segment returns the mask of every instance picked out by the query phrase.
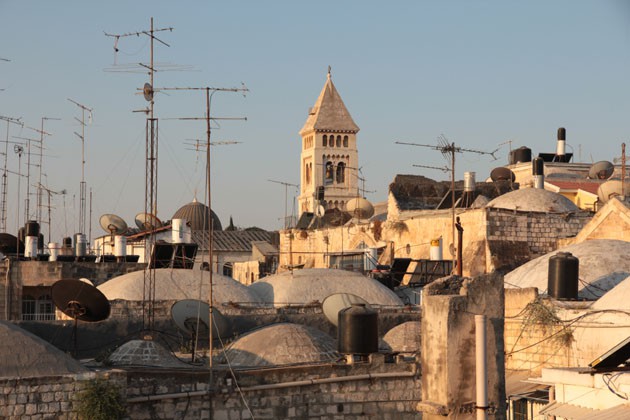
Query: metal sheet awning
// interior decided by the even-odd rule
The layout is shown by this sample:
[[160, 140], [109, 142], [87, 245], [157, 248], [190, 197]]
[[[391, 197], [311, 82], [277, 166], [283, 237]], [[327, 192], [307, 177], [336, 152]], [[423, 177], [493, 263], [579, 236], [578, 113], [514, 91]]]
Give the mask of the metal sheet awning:
[[564, 418], [568, 420], [592, 420], [594, 416], [600, 413], [602, 411], [576, 405], [566, 403], [554, 402], [547, 405], [540, 410], [539, 414], [555, 416]]
[[591, 416], [588, 420], [609, 420], [626, 419], [630, 418], [630, 404], [622, 404], [608, 409], [602, 410]]

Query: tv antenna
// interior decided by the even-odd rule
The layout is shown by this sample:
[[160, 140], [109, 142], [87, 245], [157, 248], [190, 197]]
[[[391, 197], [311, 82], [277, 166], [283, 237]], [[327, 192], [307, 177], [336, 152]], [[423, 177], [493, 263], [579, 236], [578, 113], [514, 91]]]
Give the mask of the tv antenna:
[[286, 182], [269, 179], [267, 179], [267, 181], [278, 184], [284, 185], [285, 187], [285, 201], [284, 228], [285, 230], [291, 228], [290, 223], [288, 223], [287, 204], [287, 197], [288, 187], [295, 187], [296, 189], [296, 193], [299, 186], [298, 184], [293, 184]]
[[0, 216], [0, 232], [6, 232], [7, 228], [6, 222], [7, 218], [7, 202], [8, 180], [8, 172], [7, 168], [8, 158], [8, 149], [9, 143], [15, 143], [10, 141], [9, 140], [10, 125], [15, 124], [23, 127], [25, 125], [21, 122], [21, 118], [8, 117], [4, 116], [0, 116], [0, 120], [6, 121], [7, 125], [5, 142], [4, 161], [2, 179], [2, 190], [1, 194], [2, 198], [0, 207], [1, 211]]
[[[497, 149], [491, 152], [464, 148], [456, 146], [454, 142], [450, 142], [442, 133], [437, 139], [439, 145], [432, 145], [395, 141], [396, 144], [408, 145], [428, 148], [439, 151], [445, 159], [450, 160], [450, 167], [447, 166], [443, 168], [436, 167], [432, 167], [433, 169], [437, 169], [445, 171], [450, 169], [451, 175], [451, 196], [452, 236], [452, 246], [454, 251], [455, 243], [455, 232], [456, 228], [455, 219], [455, 157], [457, 153], [474, 153], [482, 155], [489, 155], [496, 159], [493, 154], [499, 150]], [[453, 263], [454, 267], [456, 255], [452, 251]]]
[[41, 118], [41, 123], [40, 144], [42, 148], [42, 153], [40, 153], [39, 170], [38, 192], [37, 197], [37, 220], [41, 225], [42, 221], [42, 197], [44, 189], [42, 184], [43, 162], [43, 155], [44, 133], [44, 121], [49, 120], [53, 120], [60, 121], [60, 118], [48, 117], [45, 116]]
[[[202, 91], [205, 93], [206, 105], [206, 112], [204, 117], [186, 117], [174, 118], [180, 120], [204, 120], [206, 124], [206, 171], [207, 205], [211, 215], [212, 214], [211, 195], [211, 121], [216, 120], [242, 120], [246, 121], [247, 117], [212, 117], [211, 110], [212, 99], [215, 93], [222, 92], [242, 93], [244, 97], [249, 90], [244, 84], [239, 88], [196, 87], [179, 87], [163, 88], [160, 90], [187, 91]], [[208, 230], [208, 260], [210, 265], [209, 276], [209, 294], [208, 298], [209, 308], [209, 317], [213, 320], [213, 272], [212, 268], [213, 260], [213, 228], [214, 228], [211, 217], [206, 227]], [[212, 356], [213, 344], [212, 346], [213, 334], [213, 329], [209, 327], [209, 367], [210, 383], [212, 383], [213, 370]], [[202, 253], [201, 263], [204, 264], [204, 254]]]
[[75, 117], [75, 120], [79, 122], [81, 126], [81, 135], [75, 131], [74, 133], [81, 141], [81, 171], [80, 194], [80, 204], [79, 227], [79, 233], [86, 234], [85, 227], [86, 229], [86, 193], [85, 170], [85, 125], [86, 127], [85, 118], [86, 110], [88, 113], [88, 121], [92, 122], [93, 109], [92, 109], [69, 98], [66, 99], [80, 108], [82, 113], [81, 121]]

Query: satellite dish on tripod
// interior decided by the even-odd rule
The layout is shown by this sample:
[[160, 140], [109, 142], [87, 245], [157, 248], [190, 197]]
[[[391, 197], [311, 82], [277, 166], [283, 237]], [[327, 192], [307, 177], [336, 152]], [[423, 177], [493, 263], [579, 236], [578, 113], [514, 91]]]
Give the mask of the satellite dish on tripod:
[[[193, 363], [195, 357], [197, 337], [201, 335], [208, 335], [210, 322], [209, 312], [210, 308], [208, 303], [199, 300], [191, 299], [177, 301], [171, 308], [171, 317], [179, 329], [187, 333], [192, 335], [193, 344], [192, 359]], [[220, 313], [218, 309], [213, 308], [213, 314], [214, 334], [220, 337], [226, 337], [230, 331], [230, 327], [228, 319]]]
[[112, 214], [105, 214], [100, 217], [99, 222], [101, 227], [112, 235], [119, 235], [123, 234], [127, 231], [128, 227], [126, 222], [120, 217], [116, 215]]
[[153, 214], [141, 212], [135, 216], [135, 222], [138, 228], [142, 230], [151, 230], [159, 228], [163, 225], [159, 218]]
[[143, 93], [144, 97], [147, 102], [151, 102], [153, 100], [154, 92], [152, 85], [149, 83], [145, 83], [143, 89]]
[[86, 322], [96, 322], [104, 320], [108, 318], [110, 314], [110, 304], [106, 297], [102, 292], [92, 285], [82, 280], [70, 279], [63, 279], [56, 282], [52, 285], [51, 292], [53, 302], [58, 309], [66, 315], [74, 319], [74, 323], [72, 335], [74, 349], [73, 352], [76, 357], [77, 352], [77, 328], [78, 320]]

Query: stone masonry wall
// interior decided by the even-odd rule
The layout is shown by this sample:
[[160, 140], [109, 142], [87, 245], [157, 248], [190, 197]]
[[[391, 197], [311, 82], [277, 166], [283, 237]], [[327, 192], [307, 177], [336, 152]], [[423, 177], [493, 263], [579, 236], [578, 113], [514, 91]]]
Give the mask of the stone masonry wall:
[[125, 389], [125, 372], [110, 372], [106, 374], [98, 374], [92, 373], [80, 375], [13, 379], [0, 379], [0, 418], [8, 420], [37, 420], [54, 419], [65, 420], [76, 419], [77, 415], [75, 405], [77, 394], [84, 390], [87, 382], [101, 375]]
[[558, 246], [558, 239], [568, 237], [575, 236], [592, 217], [589, 213], [571, 213], [565, 214], [517, 212], [506, 210], [488, 209], [487, 236], [488, 241], [526, 242], [532, 256], [538, 256], [556, 250]]
[[[211, 401], [207, 393], [208, 385], [207, 374], [154, 374], [130, 373], [128, 385], [128, 413], [131, 418], [140, 419], [210, 418], [210, 409], [214, 420], [241, 420], [253, 418], [260, 419], [388, 419], [417, 419], [421, 418], [415, 407], [420, 398], [420, 380], [415, 362], [383, 363], [382, 356], [376, 355], [371, 362], [353, 365], [328, 365], [267, 369], [255, 371], [239, 371], [235, 373], [241, 390], [236, 389], [230, 371], [219, 367], [215, 372], [216, 392]], [[166, 395], [167, 398], [147, 401], [146, 395]], [[201, 395], [171, 395], [179, 392], [192, 393], [198, 391]], [[316, 383], [319, 379], [326, 383]], [[378, 377], [383, 374], [390, 377]]]

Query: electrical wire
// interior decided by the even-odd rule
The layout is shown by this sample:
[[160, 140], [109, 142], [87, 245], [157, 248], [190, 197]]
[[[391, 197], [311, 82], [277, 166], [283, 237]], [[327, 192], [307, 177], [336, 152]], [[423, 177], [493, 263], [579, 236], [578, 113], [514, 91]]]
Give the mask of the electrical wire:
[[624, 394], [612, 388], [611, 384], [614, 386], [613, 381], [623, 374], [623, 372], [619, 372], [614, 374], [608, 373], [606, 373], [602, 375], [602, 379], [604, 383], [611, 392], [620, 398], [625, 399], [623, 400], [628, 400], [628, 395], [624, 393]]

